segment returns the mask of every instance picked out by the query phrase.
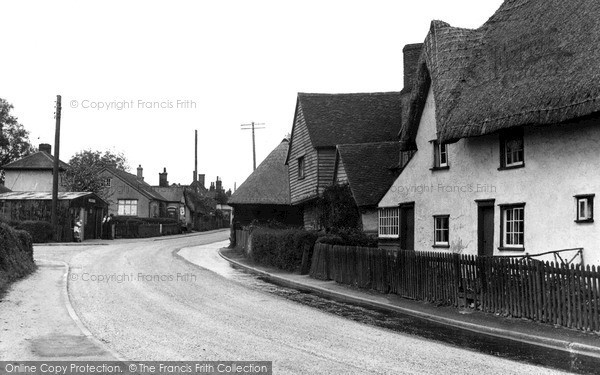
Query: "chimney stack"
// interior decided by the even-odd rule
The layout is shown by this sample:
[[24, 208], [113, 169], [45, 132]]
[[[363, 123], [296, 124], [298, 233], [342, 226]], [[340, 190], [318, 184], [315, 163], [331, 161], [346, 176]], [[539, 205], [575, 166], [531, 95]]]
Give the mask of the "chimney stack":
[[411, 90], [414, 83], [416, 79], [417, 72], [419, 59], [423, 48], [423, 43], [417, 43], [415, 44], [408, 44], [404, 46], [403, 51], [403, 60], [404, 82], [404, 89]]
[[169, 186], [167, 178], [167, 174], [166, 167], [165, 167], [163, 172], [161, 173], [159, 173], [159, 187], [167, 187]]
[[222, 182], [217, 175], [216, 184], [216, 190], [218, 191], [222, 191]]
[[141, 180], [145, 179], [143, 177], [143, 169], [140, 164], [137, 169], [137, 178], [141, 179]]
[[205, 188], [205, 174], [200, 174], [196, 175], [198, 176], [198, 182], [201, 187]]
[[39, 151], [47, 153], [49, 155], [51, 155], [51, 145], [46, 143], [43, 143], [39, 144]]

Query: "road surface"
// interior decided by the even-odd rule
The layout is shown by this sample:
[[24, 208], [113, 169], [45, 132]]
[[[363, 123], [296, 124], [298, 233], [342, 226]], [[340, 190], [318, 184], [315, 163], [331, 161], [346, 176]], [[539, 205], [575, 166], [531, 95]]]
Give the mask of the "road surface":
[[[230, 232], [221, 231], [194, 236], [163, 240], [115, 241], [108, 246], [40, 247], [36, 248], [36, 258], [62, 260], [70, 263], [71, 271], [68, 283], [70, 299], [78, 316], [91, 333], [113, 351], [130, 360], [260, 360], [273, 361], [275, 374], [440, 374], [540, 374], [559, 373], [552, 370], [515, 362], [356, 322], [266, 293], [226, 275], [234, 271], [215, 253], [221, 244], [201, 246], [225, 240]], [[190, 264], [175, 254], [178, 249], [192, 247], [183, 251], [193, 252], [216, 272]]]

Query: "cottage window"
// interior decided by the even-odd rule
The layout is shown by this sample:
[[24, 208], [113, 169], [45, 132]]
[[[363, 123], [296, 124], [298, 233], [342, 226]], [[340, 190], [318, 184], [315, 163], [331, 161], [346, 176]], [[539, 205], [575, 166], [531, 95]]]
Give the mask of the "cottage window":
[[523, 167], [524, 165], [524, 149], [523, 134], [522, 127], [508, 132], [502, 133], [500, 137], [500, 154], [501, 158], [500, 163], [500, 169], [505, 169]]
[[433, 149], [434, 162], [433, 163], [433, 170], [440, 169], [445, 169], [449, 168], [448, 160], [447, 143], [441, 143], [436, 140], [432, 141]]
[[379, 237], [386, 238], [397, 238], [399, 235], [399, 207], [393, 207], [391, 208], [381, 208], [379, 211]]
[[297, 158], [298, 174], [298, 179], [303, 179], [305, 176], [305, 160], [304, 156]]
[[113, 178], [108, 177], [107, 178], [103, 178], [101, 182], [101, 186], [104, 187], [111, 187], [112, 179]]
[[577, 206], [576, 209], [576, 222], [581, 223], [589, 222], [593, 222], [593, 206], [594, 194], [589, 194], [587, 195], [576, 195], [575, 197]]
[[118, 202], [118, 215], [129, 216], [137, 216], [138, 214], [137, 208], [138, 206], [138, 200], [136, 199], [119, 199]]
[[524, 249], [524, 204], [516, 204], [514, 205], [502, 205], [501, 208], [502, 217], [501, 224], [502, 222], [501, 235], [501, 249], [516, 250], [514, 249], [520, 250]]
[[449, 215], [435, 215], [434, 218], [434, 247], [449, 247]]

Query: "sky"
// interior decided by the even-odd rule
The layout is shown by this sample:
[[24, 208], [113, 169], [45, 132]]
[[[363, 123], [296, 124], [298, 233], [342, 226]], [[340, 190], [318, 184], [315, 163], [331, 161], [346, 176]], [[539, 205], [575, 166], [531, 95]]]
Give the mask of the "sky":
[[256, 134], [257, 165], [291, 132], [297, 92], [334, 93], [400, 91], [403, 85], [402, 49], [405, 44], [423, 42], [432, 20], [437, 19], [458, 27], [478, 28], [501, 6], [501, 0], [421, 0], [417, 2], [394, 0], [212, 1], [105, 1], [2, 1], [0, 6], [2, 45], [0, 96], [14, 105], [13, 113], [30, 133], [31, 143], [54, 143], [55, 125], [54, 115], [56, 95], [62, 95], [60, 159], [67, 162], [76, 152], [87, 149], [125, 153], [132, 174], [141, 164], [146, 182], [158, 185], [158, 173], [167, 168], [169, 183], [190, 184], [194, 168], [194, 130], [198, 130], [198, 172], [206, 174], [207, 186], [219, 176], [225, 189], [240, 185], [252, 171], [252, 140], [250, 131], [242, 130], [240, 125], [253, 122], [266, 124]]

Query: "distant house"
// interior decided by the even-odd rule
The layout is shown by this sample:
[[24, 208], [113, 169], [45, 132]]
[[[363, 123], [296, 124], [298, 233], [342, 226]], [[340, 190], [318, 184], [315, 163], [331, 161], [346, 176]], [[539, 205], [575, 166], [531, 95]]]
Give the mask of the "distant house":
[[[72, 228], [76, 218], [80, 218], [83, 225], [82, 234], [84, 239], [96, 239], [101, 237], [101, 226], [103, 218], [107, 211], [109, 205], [95, 193], [87, 192], [58, 192], [58, 224], [60, 229], [59, 236], [59, 241], [72, 241]], [[51, 221], [52, 192], [18, 192], [8, 192], [0, 194], [0, 218], [9, 221]]]
[[[600, 161], [600, 89], [598, 77], [600, 26], [597, 20], [600, 9], [599, 1], [530, 0], [516, 2], [507, 0], [484, 25], [474, 30], [455, 28], [441, 21], [433, 21], [421, 56], [416, 82], [402, 128], [400, 148], [416, 153], [380, 202], [379, 236], [382, 244], [404, 249], [407, 239], [414, 239], [414, 250], [458, 253], [488, 256], [522, 256], [554, 252], [540, 258], [553, 261], [556, 251], [581, 248], [585, 263], [600, 265], [600, 231], [595, 217], [596, 194], [600, 194], [600, 176], [597, 172]], [[576, 253], [568, 250], [561, 257], [569, 259]]]
[[184, 191], [188, 187], [174, 184], [169, 186], [167, 169], [164, 168], [163, 172], [159, 173], [159, 186], [152, 186], [154, 191], [164, 197], [166, 206], [166, 217], [178, 220], [180, 223], [192, 226], [192, 212], [190, 208], [186, 203]]
[[402, 105], [400, 92], [381, 93], [333, 94], [311, 94], [299, 93], [297, 101], [290, 144], [286, 162], [289, 167], [289, 177], [291, 204], [302, 210], [304, 227], [308, 229], [316, 229], [320, 227], [318, 210], [315, 204], [316, 200], [327, 186], [331, 185], [335, 169], [336, 145], [343, 144], [369, 143], [396, 140], [400, 128]]
[[378, 203], [396, 179], [401, 168], [399, 164], [400, 148], [398, 142], [379, 142], [377, 143], [367, 143], [338, 145], [336, 155], [333, 183], [338, 184], [348, 184], [353, 197], [360, 213], [362, 230], [367, 233], [376, 235], [378, 228]]
[[255, 220], [264, 223], [271, 221], [275, 221], [293, 226], [302, 226], [303, 222], [301, 212], [298, 206], [292, 206], [290, 197], [288, 167], [285, 162], [290, 142], [285, 138], [265, 159], [257, 168], [239, 187], [230, 197], [228, 203], [234, 210], [234, 223], [244, 226], [249, 224]]
[[[4, 186], [13, 191], [25, 191], [48, 192], [52, 191], [53, 177], [54, 158], [51, 154], [51, 145], [47, 144], [39, 144], [39, 151], [3, 166], [5, 177]], [[68, 168], [68, 164], [59, 160], [59, 172], [64, 172]], [[61, 173], [59, 183], [59, 191], [65, 191], [62, 182], [62, 173]]]
[[109, 203], [109, 213], [120, 216], [134, 216], [147, 218], [162, 217], [166, 217], [167, 200], [150, 185], [144, 181], [143, 173], [143, 169], [140, 165], [137, 169], [136, 175], [114, 168], [105, 168], [99, 172], [100, 175], [103, 180], [104, 191], [103, 195]]

